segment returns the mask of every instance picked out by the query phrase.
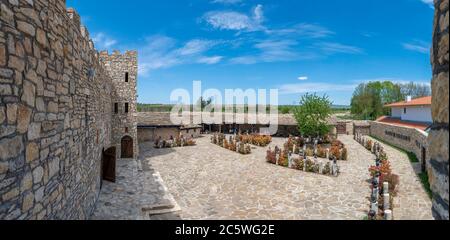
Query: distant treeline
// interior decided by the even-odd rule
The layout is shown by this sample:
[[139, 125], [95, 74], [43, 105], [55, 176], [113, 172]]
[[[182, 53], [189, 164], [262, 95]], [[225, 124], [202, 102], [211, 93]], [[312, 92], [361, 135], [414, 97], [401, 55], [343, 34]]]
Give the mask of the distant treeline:
[[[174, 106], [175, 105], [165, 104], [144, 104], [138, 103], [137, 108], [139, 113], [140, 112], [170, 112]], [[279, 105], [278, 108], [279, 113], [285, 114], [294, 113], [294, 109], [298, 106], [292, 105]], [[351, 107], [350, 106], [338, 105], [333, 105], [332, 107], [333, 113], [342, 113], [349, 112]], [[248, 113], [249, 109], [248, 105], [244, 107], [244, 113]], [[267, 106], [266, 111], [266, 112], [270, 112], [270, 106]], [[226, 108], [225, 105], [222, 109], [222, 112], [225, 112]], [[238, 112], [236, 108], [233, 108], [234, 112]], [[193, 110], [193, 106], [191, 106], [191, 110]], [[258, 110], [258, 107], [256, 107], [256, 110]]]

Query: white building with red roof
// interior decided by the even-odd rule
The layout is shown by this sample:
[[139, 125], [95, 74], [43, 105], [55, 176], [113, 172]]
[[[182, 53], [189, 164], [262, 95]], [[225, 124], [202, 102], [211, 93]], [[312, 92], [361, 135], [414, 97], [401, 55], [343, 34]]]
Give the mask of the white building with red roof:
[[378, 119], [377, 122], [387, 123], [389, 124], [417, 128], [421, 130], [426, 130], [432, 123], [432, 112], [431, 108], [432, 102], [432, 96], [428, 97], [413, 99], [409, 97], [404, 101], [385, 105], [385, 107], [391, 108], [391, 116], [385, 116]]

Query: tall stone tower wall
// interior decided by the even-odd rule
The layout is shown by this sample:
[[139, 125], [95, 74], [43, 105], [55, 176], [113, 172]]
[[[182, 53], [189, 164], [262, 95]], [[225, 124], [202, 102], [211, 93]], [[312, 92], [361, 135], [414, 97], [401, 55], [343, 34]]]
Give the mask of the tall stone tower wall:
[[[116, 84], [109, 74], [114, 73], [115, 63], [111, 61], [113, 67], [103, 65], [86, 28], [80, 25], [80, 17], [73, 9], [66, 10], [66, 0], [1, 0], [0, 5], [0, 219], [88, 219], [97, 201], [101, 182], [101, 164], [103, 151], [118, 146], [114, 109], [114, 101], [119, 98], [116, 91]], [[131, 67], [136, 65], [134, 56], [130, 63], [131, 80], [137, 70]], [[126, 96], [125, 90], [119, 88], [120, 96]]]
[[[114, 142], [119, 150], [116, 157], [121, 158], [124, 150], [122, 144], [122, 139], [127, 136], [132, 138], [133, 142], [133, 157], [136, 158], [138, 154], [137, 129], [137, 84], [138, 68], [137, 51], [128, 51], [123, 54], [117, 51], [110, 55], [104, 51], [100, 53], [100, 60], [104, 65], [112, 79], [113, 84], [117, 94], [112, 100], [114, 105], [117, 105], [118, 111], [113, 113], [113, 121], [112, 125], [113, 129], [113, 136]], [[129, 110], [125, 110], [127, 106]]]
[[433, 99], [432, 111], [434, 124], [433, 125], [429, 137], [430, 164], [429, 175], [433, 193], [433, 214], [436, 219], [449, 219], [449, 0], [435, 0], [435, 14], [433, 38], [432, 60], [433, 72], [433, 79], [432, 83]]

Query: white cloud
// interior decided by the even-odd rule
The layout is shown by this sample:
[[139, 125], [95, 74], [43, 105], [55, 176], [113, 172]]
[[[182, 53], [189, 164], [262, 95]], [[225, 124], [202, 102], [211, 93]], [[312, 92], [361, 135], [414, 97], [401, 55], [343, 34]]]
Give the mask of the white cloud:
[[426, 54], [430, 53], [431, 46], [427, 43], [422, 41], [417, 41], [416, 39], [416, 41], [409, 43], [403, 43], [402, 45], [404, 49], [421, 53]]
[[256, 22], [261, 23], [264, 21], [264, 17], [263, 6], [260, 4], [258, 4], [254, 9], [254, 17], [253, 17]]
[[312, 93], [324, 93], [328, 92], [347, 91], [352, 91], [355, 89], [356, 85], [348, 84], [343, 84], [321, 83], [300, 83], [298, 84], [286, 84], [282, 85], [279, 87], [279, 91], [281, 95], [297, 94]]
[[322, 42], [314, 44], [314, 48], [315, 47], [319, 49], [326, 54], [330, 55], [333, 54], [339, 53], [352, 54], [360, 54], [364, 52], [362, 49], [354, 46], [346, 45], [340, 43], [330, 42]]
[[434, 0], [421, 0], [422, 2], [428, 5], [432, 8], [434, 9]]
[[201, 18], [214, 28], [221, 30], [244, 31], [250, 32], [257, 31], [261, 31], [265, 29], [262, 25], [264, 18], [263, 5], [257, 5], [253, 10], [252, 14], [250, 15], [244, 13], [233, 11], [214, 11], [208, 12]]
[[199, 58], [197, 62], [199, 63], [211, 65], [212, 64], [216, 64], [220, 62], [223, 58], [223, 56], [214, 56], [212, 57], [203, 57]]
[[183, 64], [190, 64], [194, 63], [207, 64], [214, 64], [219, 63], [223, 58], [218, 56], [210, 57], [205, 57], [204, 55], [215, 46], [221, 42], [219, 41], [215, 41], [199, 39], [194, 39], [180, 45], [175, 39], [165, 36], [158, 35], [147, 38], [146, 45], [139, 50], [139, 73], [146, 76], [151, 70], [168, 68]]
[[309, 78], [306, 76], [302, 76], [298, 78], [298, 80], [303, 81], [307, 81]]
[[288, 39], [286, 40], [270, 40], [260, 41], [256, 43], [253, 47], [258, 50], [258, 53], [253, 55], [241, 56], [233, 58], [229, 61], [233, 64], [245, 64], [247, 65], [262, 62], [268, 63], [273, 62], [289, 61], [299, 59], [299, 54], [294, 48], [298, 43], [297, 41]]
[[330, 36], [335, 34], [334, 32], [322, 26], [315, 24], [304, 23], [300, 23], [300, 24], [293, 25], [295, 26], [285, 28], [268, 30], [268, 34], [273, 34], [285, 36], [288, 35], [296, 36], [304, 38], [322, 38]]
[[180, 55], [192, 55], [204, 52], [210, 49], [217, 44], [217, 43], [213, 41], [207, 40], [194, 39], [186, 43], [185, 46], [180, 49], [179, 50]]
[[204, 17], [208, 24], [212, 26], [217, 29], [224, 30], [235, 30], [239, 31], [244, 30], [249, 30], [254, 28], [254, 25], [251, 19], [246, 15], [237, 12], [227, 11], [215, 11], [213, 12], [208, 12]]
[[92, 40], [94, 43], [97, 49], [102, 50], [110, 50], [111, 47], [115, 46], [118, 42], [118, 41], [108, 36], [104, 33], [100, 32], [101, 33], [94, 34], [92, 38]]

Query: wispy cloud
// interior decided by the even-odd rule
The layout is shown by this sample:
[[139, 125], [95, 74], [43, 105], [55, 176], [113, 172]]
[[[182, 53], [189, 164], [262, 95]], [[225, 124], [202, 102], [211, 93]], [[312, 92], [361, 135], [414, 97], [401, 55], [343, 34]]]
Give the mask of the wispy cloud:
[[140, 51], [140, 58], [139, 60], [140, 64], [139, 68], [142, 75], [147, 75], [151, 70], [168, 68], [182, 64], [190, 64], [194, 63], [207, 64], [214, 64], [218, 63], [222, 60], [222, 56], [205, 57], [206, 53], [218, 44], [220, 43], [220, 41], [216, 41], [200, 39], [194, 39], [184, 43], [180, 44], [175, 39], [161, 35], [157, 35], [148, 38], [144, 47]]
[[290, 27], [275, 29], [267, 30], [267, 34], [272, 34], [284, 36], [288, 36], [291, 35], [296, 37], [307, 38], [323, 38], [335, 34], [334, 32], [324, 27], [317, 24], [303, 23], [299, 23], [301, 24], [296, 24]]
[[402, 45], [404, 49], [421, 53], [426, 54], [430, 53], [431, 44], [421, 41], [415, 40], [417, 41], [415, 41], [408, 43], [403, 43]]
[[306, 81], [310, 78], [306, 76], [302, 76], [297, 78], [299, 79], [298, 80], [302, 81]]
[[322, 93], [331, 92], [346, 91], [350, 91], [354, 90], [357, 85], [349, 84], [344, 84], [322, 83], [298, 83], [296, 84], [286, 84], [282, 85], [279, 87], [279, 91], [281, 95], [299, 94], [310, 93]]
[[254, 7], [251, 14], [249, 14], [233, 11], [212, 11], [205, 13], [202, 19], [211, 26], [216, 29], [223, 30], [242, 31], [251, 32], [256, 31], [260, 31], [265, 29], [262, 25], [264, 18], [263, 5], [258, 5]]
[[110, 50], [111, 47], [115, 46], [118, 42], [118, 41], [108, 36], [104, 33], [100, 32], [93, 35], [92, 39], [97, 49], [102, 50]]
[[223, 56], [213, 56], [211, 57], [203, 57], [199, 58], [197, 62], [199, 63], [211, 65], [212, 64], [216, 64], [220, 62], [223, 58]]
[[422, 2], [428, 5], [432, 8], [434, 9], [434, 0], [421, 0]]
[[257, 50], [258, 52], [252, 55], [248, 55], [240, 56], [230, 59], [231, 64], [247, 64], [245, 65], [260, 63], [268, 63], [275, 62], [292, 61], [302, 59], [310, 58], [313, 56], [310, 54], [301, 54], [294, 48], [298, 45], [298, 41], [288, 39], [284, 40], [278, 40], [271, 39], [267, 40], [259, 41], [253, 45], [253, 48]]
[[338, 53], [353, 54], [361, 54], [364, 52], [361, 48], [357, 47], [334, 42], [320, 42], [314, 44], [314, 47], [321, 50], [323, 53], [329, 55]]

